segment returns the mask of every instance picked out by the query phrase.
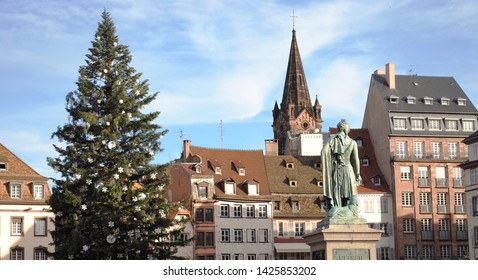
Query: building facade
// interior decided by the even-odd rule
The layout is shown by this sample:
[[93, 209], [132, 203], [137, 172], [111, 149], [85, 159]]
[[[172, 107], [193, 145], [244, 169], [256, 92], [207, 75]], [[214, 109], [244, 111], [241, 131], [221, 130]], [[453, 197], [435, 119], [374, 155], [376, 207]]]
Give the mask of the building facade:
[[185, 201], [186, 205], [194, 216], [194, 259], [209, 260], [249, 260], [260, 259], [267, 260], [274, 259], [272, 215], [272, 204], [270, 195], [262, 150], [238, 150], [207, 148], [191, 145], [191, 141], [185, 140], [182, 157], [171, 169], [171, 184], [168, 190], [168, 200], [173, 201]]
[[54, 226], [50, 219], [54, 216], [50, 209], [47, 201], [51, 194], [48, 183], [48, 178], [42, 176], [34, 170], [4, 146], [0, 143], [0, 260], [43, 260], [47, 259], [47, 252], [53, 252], [54, 248], [50, 243], [53, 241], [49, 232], [53, 230]]
[[469, 249], [469, 259], [474, 260], [478, 260], [478, 132], [476, 132], [464, 139], [463, 143], [468, 146], [468, 160], [461, 165], [465, 172], [466, 192], [466, 201], [465, 206], [467, 210]]
[[476, 130], [478, 112], [453, 77], [439, 77], [408, 75], [395, 75], [395, 65], [389, 62], [386, 66], [386, 71], [378, 70], [372, 75], [362, 127], [368, 129], [373, 144], [376, 157], [385, 179], [391, 189], [394, 201], [395, 255], [397, 259], [459, 259], [468, 255], [467, 217], [465, 203], [465, 188], [461, 164], [467, 156], [466, 146], [461, 141]]

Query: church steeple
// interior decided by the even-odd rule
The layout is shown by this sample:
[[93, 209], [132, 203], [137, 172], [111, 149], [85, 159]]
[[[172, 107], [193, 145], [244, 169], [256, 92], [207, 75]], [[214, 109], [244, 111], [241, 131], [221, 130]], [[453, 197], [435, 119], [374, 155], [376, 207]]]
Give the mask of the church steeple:
[[312, 106], [309, 92], [298, 46], [296, 38], [296, 31], [293, 30], [288, 64], [281, 106], [282, 110], [288, 110], [292, 117], [296, 117], [298, 113], [304, 109], [310, 110]]
[[321, 132], [322, 127], [321, 106], [318, 101], [318, 97], [316, 97], [315, 103], [312, 105], [305, 74], [297, 42], [295, 27], [292, 31], [292, 38], [282, 100], [279, 107], [276, 101], [273, 111], [273, 126], [274, 138], [278, 143], [278, 151], [280, 155], [284, 155], [291, 154], [290, 145], [291, 139], [302, 133], [312, 133]]

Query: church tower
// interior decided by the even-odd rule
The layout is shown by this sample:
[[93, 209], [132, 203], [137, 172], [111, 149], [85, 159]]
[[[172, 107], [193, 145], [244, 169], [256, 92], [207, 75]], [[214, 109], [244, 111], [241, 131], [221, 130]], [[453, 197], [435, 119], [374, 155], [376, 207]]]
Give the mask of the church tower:
[[304, 71], [296, 38], [296, 32], [294, 28], [292, 34], [292, 38], [282, 101], [279, 107], [276, 100], [273, 112], [273, 129], [274, 137], [278, 142], [278, 151], [279, 155], [290, 155], [294, 153], [291, 150], [291, 139], [296, 136], [302, 134], [321, 132], [322, 128], [321, 106], [316, 95], [315, 103], [312, 105]]

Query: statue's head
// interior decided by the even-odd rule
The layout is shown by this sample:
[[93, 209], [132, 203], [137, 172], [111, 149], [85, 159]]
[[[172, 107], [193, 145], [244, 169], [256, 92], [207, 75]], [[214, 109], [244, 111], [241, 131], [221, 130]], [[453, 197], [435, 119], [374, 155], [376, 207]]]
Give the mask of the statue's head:
[[350, 130], [350, 126], [348, 124], [345, 119], [342, 119], [337, 125], [337, 130], [338, 132], [342, 131], [346, 133], [347, 134], [348, 134]]

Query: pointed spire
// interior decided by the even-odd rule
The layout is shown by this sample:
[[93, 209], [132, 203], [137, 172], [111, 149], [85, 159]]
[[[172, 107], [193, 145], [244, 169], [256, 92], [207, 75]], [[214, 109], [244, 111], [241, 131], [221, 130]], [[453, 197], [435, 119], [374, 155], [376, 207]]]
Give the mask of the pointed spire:
[[310, 96], [302, 63], [296, 38], [296, 32], [294, 29], [292, 32], [292, 39], [287, 70], [281, 106], [283, 110], [287, 108], [291, 105], [295, 108], [294, 113], [295, 115], [299, 112], [304, 108], [310, 110], [312, 106], [311, 103]]

